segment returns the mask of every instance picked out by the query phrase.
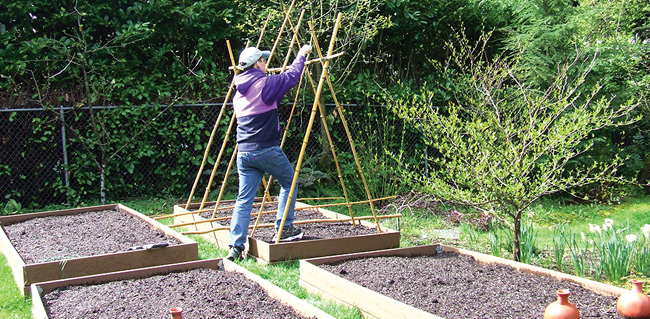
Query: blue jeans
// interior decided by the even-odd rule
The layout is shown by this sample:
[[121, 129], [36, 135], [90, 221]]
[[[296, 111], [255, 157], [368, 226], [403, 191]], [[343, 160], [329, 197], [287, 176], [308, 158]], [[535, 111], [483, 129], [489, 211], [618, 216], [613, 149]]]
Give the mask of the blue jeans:
[[[239, 179], [239, 191], [232, 217], [230, 229], [230, 238], [229, 247], [235, 246], [243, 248], [247, 238], [248, 228], [250, 223], [252, 208], [257, 190], [265, 172], [269, 174], [280, 184], [281, 188], [278, 200], [278, 207], [275, 224], [275, 228], [278, 229], [281, 223], [283, 217], [290, 191], [295, 171], [285, 154], [279, 146], [275, 146], [256, 151], [246, 152], [239, 152], [237, 155], [237, 164]], [[296, 184], [287, 216], [284, 227], [289, 227], [294, 222], [294, 209], [297, 196], [298, 185]]]

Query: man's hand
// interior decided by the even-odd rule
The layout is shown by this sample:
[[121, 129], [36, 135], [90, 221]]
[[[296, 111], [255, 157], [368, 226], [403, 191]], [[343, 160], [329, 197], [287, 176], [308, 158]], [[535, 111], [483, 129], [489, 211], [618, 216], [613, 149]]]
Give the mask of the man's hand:
[[312, 51], [312, 46], [310, 45], [303, 45], [301, 49], [299, 50], [298, 55], [306, 56], [306, 55], [311, 53]]

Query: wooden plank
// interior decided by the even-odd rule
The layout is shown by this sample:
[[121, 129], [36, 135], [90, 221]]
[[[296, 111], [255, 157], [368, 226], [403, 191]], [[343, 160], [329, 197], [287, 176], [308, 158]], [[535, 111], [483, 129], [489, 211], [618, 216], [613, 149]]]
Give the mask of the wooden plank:
[[271, 297], [293, 308], [300, 314], [307, 317], [314, 317], [326, 319], [333, 319], [335, 318], [312, 305], [280, 288], [274, 284], [264, 279], [242, 267], [226, 259], [223, 260], [225, 270], [241, 273], [247, 278], [258, 283]]
[[336, 255], [390, 248], [399, 246], [400, 232], [389, 231], [382, 233], [324, 239], [298, 241], [275, 244], [275, 243], [270, 244], [260, 240], [249, 238], [250, 251], [252, 255], [262, 258], [270, 263], [291, 259], [297, 259]]
[[36, 218], [65, 215], [70, 215], [82, 213], [91, 211], [112, 210], [117, 212], [119, 204], [111, 204], [107, 205], [94, 206], [81, 208], [68, 209], [55, 211], [38, 212], [34, 213], [4, 216], [0, 216], [0, 224], [4, 225], [8, 225], [19, 222]]
[[117, 207], [120, 211], [128, 213], [141, 219], [150, 225], [154, 228], [161, 231], [166, 235], [177, 239], [183, 243], [191, 243], [195, 242], [188, 237], [180, 233], [175, 231], [169, 227], [139, 212], [119, 203]]
[[198, 259], [198, 245], [189, 243], [187, 244], [171, 245], [166, 247], [147, 250], [141, 250], [129, 251], [67, 259], [63, 260], [43, 263], [31, 264], [26, 265], [24, 269], [26, 275], [25, 284], [29, 284], [57, 279], [65, 279], [103, 273], [120, 271], [189, 261]]
[[324, 296], [329, 298], [334, 299], [349, 305], [358, 307], [366, 316], [379, 318], [392, 319], [408, 319], [412, 318], [431, 319], [441, 319], [441, 317], [429, 313], [403, 303], [349, 281], [305, 261], [301, 259], [300, 264], [300, 280], [299, 284], [303, 287], [317, 293], [325, 293]]

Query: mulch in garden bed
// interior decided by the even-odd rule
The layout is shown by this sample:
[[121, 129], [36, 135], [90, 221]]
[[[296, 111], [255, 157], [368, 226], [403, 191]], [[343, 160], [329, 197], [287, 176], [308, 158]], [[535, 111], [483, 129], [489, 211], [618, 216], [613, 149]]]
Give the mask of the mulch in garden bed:
[[14, 247], [26, 264], [38, 263], [127, 251], [131, 248], [145, 245], [165, 243], [172, 245], [180, 244], [180, 240], [168, 236], [136, 216], [123, 212], [112, 210], [103, 210], [76, 214], [42, 217], [2, 226]]
[[183, 319], [202, 318], [265, 318], [305, 318], [294, 311], [294, 309], [270, 297], [260, 285], [238, 273], [205, 268], [154, 276], [148, 278], [114, 281], [102, 284], [58, 288], [44, 295], [42, 299], [50, 318], [169, 318], [170, 307], [179, 307], [183, 309]]
[[[379, 233], [376, 229], [367, 227], [359, 224], [355, 227], [349, 222], [327, 222], [322, 223], [295, 224], [295, 226], [303, 230], [304, 234], [303, 240], [327, 239], [344, 237], [348, 237]], [[294, 211], [295, 220], [330, 219], [321, 213], [316, 209], [302, 209]], [[257, 228], [253, 237], [271, 244], [275, 231], [271, 226], [264, 228]], [[272, 211], [273, 213], [262, 215], [259, 224], [275, 223], [275, 212], [277, 209], [277, 204], [266, 204], [264, 210], [266, 212]], [[232, 216], [232, 209], [217, 210], [216, 218]], [[252, 215], [259, 211], [260, 207], [253, 207], [250, 225], [254, 225], [258, 215]], [[218, 224], [225, 226], [230, 226], [230, 219], [218, 220]], [[212, 211], [200, 214], [200, 216], [206, 219], [212, 218]], [[219, 207], [232, 207], [235, 203], [221, 203]], [[214, 209], [214, 206], [210, 207], [206, 207], [206, 209]], [[253, 232], [250, 228], [249, 235]]]
[[318, 266], [362, 286], [414, 307], [445, 318], [496, 318], [537, 319], [542, 318], [547, 305], [557, 299], [556, 290], [568, 288], [571, 292], [570, 301], [577, 306], [583, 318], [619, 318], [616, 312], [616, 297], [599, 295], [576, 284], [559, 280], [545, 276], [540, 276], [519, 271], [507, 266], [495, 264], [488, 265], [477, 262], [470, 256], [449, 252], [432, 256], [402, 257], [375, 257], [349, 260], [333, 264], [323, 264]]

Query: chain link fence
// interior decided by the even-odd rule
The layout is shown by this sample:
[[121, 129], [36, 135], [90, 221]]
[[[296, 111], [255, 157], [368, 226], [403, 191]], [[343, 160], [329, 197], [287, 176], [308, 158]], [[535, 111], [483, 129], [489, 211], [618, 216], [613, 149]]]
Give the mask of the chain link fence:
[[[99, 201], [104, 188], [107, 201], [144, 196], [173, 196], [187, 199], [195, 182], [213, 129], [222, 109], [222, 104], [193, 104], [172, 106], [64, 107], [45, 109], [0, 109], [0, 195], [3, 203], [13, 200], [28, 208], [38, 208], [52, 204], [76, 205], [83, 201]], [[350, 194], [365, 194], [356, 165], [355, 152], [374, 198], [397, 191], [403, 179], [397, 167], [408, 164], [412, 168], [427, 170], [426, 155], [427, 147], [420, 134], [406, 125], [385, 107], [373, 105], [344, 105], [343, 117], [336, 110], [335, 105], [325, 105], [323, 114], [316, 112], [301, 167], [300, 184], [300, 197], [336, 195], [339, 184], [337, 163]], [[215, 198], [221, 188], [235, 144], [235, 127], [224, 144], [232, 114], [231, 107], [227, 107], [214, 134], [206, 163], [199, 177], [194, 197], [203, 198], [212, 174], [209, 198]], [[291, 114], [291, 106], [280, 107], [280, 117], [287, 134], [283, 147], [289, 159], [296, 163], [312, 116], [312, 104], [298, 105]], [[224, 187], [227, 193], [234, 194], [237, 188], [236, 167], [234, 163]], [[351, 140], [343, 124], [344, 117], [349, 129]], [[330, 140], [336, 152], [336, 161], [332, 155]], [[219, 154], [221, 158], [213, 173]]]

